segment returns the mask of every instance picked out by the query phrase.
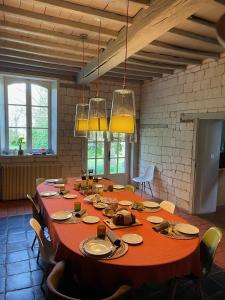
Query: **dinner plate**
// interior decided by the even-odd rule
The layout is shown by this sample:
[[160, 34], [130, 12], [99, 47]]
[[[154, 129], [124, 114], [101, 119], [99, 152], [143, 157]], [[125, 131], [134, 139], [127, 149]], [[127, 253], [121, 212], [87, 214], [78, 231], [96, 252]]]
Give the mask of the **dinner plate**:
[[106, 203], [100, 202], [96, 202], [98, 203], [94, 203], [93, 206], [98, 209], [103, 209], [107, 207], [108, 205]]
[[68, 219], [72, 217], [72, 213], [67, 211], [59, 211], [57, 212], [56, 212], [52, 214], [51, 215], [51, 219], [56, 220], [64, 220]]
[[58, 188], [65, 187], [65, 184], [60, 183], [62, 184], [60, 184], [59, 182], [58, 184], [54, 184], [54, 187]]
[[118, 190], [126, 188], [122, 185], [113, 185], [113, 189], [118, 189]]
[[98, 188], [103, 188], [103, 185], [101, 184], [95, 184], [95, 187]]
[[163, 218], [162, 218], [158, 216], [150, 216], [145, 219], [154, 224], [159, 224], [163, 222]]
[[91, 255], [100, 256], [108, 254], [112, 251], [113, 247], [112, 243], [110, 241], [106, 240], [93, 238], [94, 239], [90, 240], [83, 245], [83, 248], [86, 253]]
[[143, 242], [143, 240], [142, 236], [141, 236], [137, 234], [125, 234], [121, 237], [123, 241], [129, 244], [130, 244], [134, 245], [139, 244]]
[[55, 191], [44, 191], [46, 192], [42, 192], [41, 195], [41, 196], [45, 197], [49, 197], [57, 195], [57, 192]]
[[102, 180], [103, 178], [104, 177], [98, 176], [98, 180]]
[[87, 216], [82, 219], [83, 221], [84, 222], [90, 224], [98, 223], [100, 220], [100, 218], [96, 216]]
[[146, 201], [142, 202], [145, 207], [150, 208], [158, 208], [160, 206], [159, 203], [151, 201]]
[[197, 234], [199, 233], [199, 229], [197, 227], [190, 224], [183, 223], [179, 223], [175, 225], [175, 229], [180, 232], [185, 234], [189, 234], [192, 235]]
[[46, 179], [45, 182], [48, 183], [57, 183], [57, 182], [62, 180], [62, 178], [57, 178], [59, 179], [53, 178], [55, 179]]
[[78, 197], [77, 195], [73, 194], [65, 194], [63, 197], [63, 198], [68, 199], [74, 199]]
[[79, 182], [83, 180], [81, 178], [77, 178], [76, 177], [75, 182]]
[[122, 200], [117, 203], [120, 205], [125, 206], [129, 206], [133, 204], [131, 201], [123, 200]]

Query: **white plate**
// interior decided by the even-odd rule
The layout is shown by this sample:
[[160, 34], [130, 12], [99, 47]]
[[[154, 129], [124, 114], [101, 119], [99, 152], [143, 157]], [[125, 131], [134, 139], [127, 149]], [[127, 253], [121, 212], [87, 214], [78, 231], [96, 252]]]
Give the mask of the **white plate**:
[[179, 223], [175, 225], [175, 229], [182, 233], [187, 234], [192, 234], [190, 235], [197, 234], [199, 233], [199, 229], [195, 226], [188, 224], [183, 223]]
[[89, 254], [97, 256], [105, 255], [110, 253], [112, 251], [113, 247], [112, 243], [109, 241], [108, 241], [101, 239], [92, 239], [94, 240], [90, 240], [83, 245], [83, 248], [86, 253]]
[[104, 203], [100, 202], [96, 203], [94, 203], [93, 206], [98, 209], [103, 209], [107, 207], [108, 205]]
[[81, 178], [77, 178], [76, 180], [75, 178], [75, 182], [81, 182], [83, 180]]
[[54, 187], [58, 188], [65, 187], [65, 184], [63, 184], [57, 183], [59, 184], [54, 184]]
[[156, 208], [160, 207], [159, 203], [151, 201], [146, 201], [142, 202], [145, 207], [150, 208]]
[[73, 194], [65, 194], [63, 197], [66, 199], [74, 199], [78, 197], [77, 195]]
[[139, 244], [143, 242], [143, 240], [142, 236], [141, 236], [137, 234], [125, 234], [122, 236], [122, 240], [127, 243], [130, 244], [134, 245]]
[[104, 178], [100, 176], [99, 175], [98, 180], [102, 180]]
[[113, 185], [113, 189], [120, 189], [118, 190], [123, 189], [126, 188], [122, 185]]
[[59, 179], [46, 179], [45, 182], [48, 183], [57, 183], [57, 182], [62, 180], [62, 178], [57, 178]]
[[70, 212], [63, 211], [59, 211], [54, 213], [52, 215], [51, 213], [51, 218], [54, 220], [64, 220], [68, 219], [72, 217], [72, 213]]
[[57, 192], [55, 191], [45, 191], [47, 192], [43, 192], [42, 191], [41, 196], [45, 197], [49, 197], [57, 195]]
[[125, 206], [129, 206], [133, 204], [131, 201], [123, 200], [122, 200], [117, 203], [120, 205]]
[[95, 187], [98, 188], [103, 188], [103, 185], [101, 184], [95, 184]]
[[150, 216], [145, 219], [154, 224], [159, 224], [163, 222], [163, 218], [156, 216]]
[[100, 221], [99, 217], [95, 216], [87, 216], [82, 219], [83, 221], [84, 222], [90, 224], [98, 223]]

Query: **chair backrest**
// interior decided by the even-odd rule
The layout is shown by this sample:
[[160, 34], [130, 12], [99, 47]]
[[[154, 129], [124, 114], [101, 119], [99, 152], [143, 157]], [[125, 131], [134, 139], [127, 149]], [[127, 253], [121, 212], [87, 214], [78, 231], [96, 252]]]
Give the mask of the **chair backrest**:
[[28, 193], [27, 195], [27, 199], [30, 201], [32, 208], [33, 219], [34, 217], [38, 222], [42, 224], [42, 219], [39, 212], [39, 209], [36, 204], [32, 198]]
[[125, 190], [132, 191], [130, 192], [135, 192], [135, 187], [132, 185], [126, 185], [125, 188]]
[[155, 166], [154, 164], [150, 164], [145, 171], [144, 176], [143, 176], [145, 180], [146, 181], [147, 181], [151, 182], [154, 178]]
[[201, 262], [202, 274], [206, 276], [208, 275], [211, 269], [214, 258], [216, 251], [217, 248], [222, 238], [222, 233], [220, 229], [216, 227], [211, 227], [204, 234], [200, 244], [200, 256]]
[[35, 232], [38, 240], [40, 253], [43, 260], [49, 264], [52, 264], [53, 262], [53, 258], [52, 256], [54, 252], [50, 241], [48, 241], [44, 234], [43, 229], [42, 229], [40, 224], [36, 219], [32, 218], [30, 220], [30, 224], [31, 226]]
[[174, 213], [175, 209], [175, 204], [169, 201], [165, 200], [160, 203], [160, 207], [169, 212], [172, 214]]
[[47, 179], [43, 178], [36, 178], [36, 186], [37, 186], [42, 183]]

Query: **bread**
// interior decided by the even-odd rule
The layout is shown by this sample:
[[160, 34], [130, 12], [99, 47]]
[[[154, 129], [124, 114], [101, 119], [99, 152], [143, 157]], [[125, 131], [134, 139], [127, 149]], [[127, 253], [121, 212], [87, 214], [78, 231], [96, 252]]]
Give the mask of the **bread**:
[[116, 213], [113, 217], [113, 219], [112, 219], [114, 224], [117, 225], [130, 225], [136, 222], [136, 218], [135, 217], [132, 213], [127, 210], [123, 209], [124, 210], [121, 210], [117, 212]]

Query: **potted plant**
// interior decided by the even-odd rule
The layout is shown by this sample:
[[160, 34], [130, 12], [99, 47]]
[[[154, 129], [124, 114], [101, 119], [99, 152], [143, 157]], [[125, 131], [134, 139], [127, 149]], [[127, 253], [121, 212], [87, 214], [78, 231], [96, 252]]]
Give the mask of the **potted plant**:
[[14, 145], [19, 146], [18, 153], [18, 155], [22, 155], [24, 154], [24, 150], [22, 149], [22, 145], [26, 144], [25, 143], [25, 139], [24, 136], [19, 136], [17, 139], [12, 141], [12, 145]]

